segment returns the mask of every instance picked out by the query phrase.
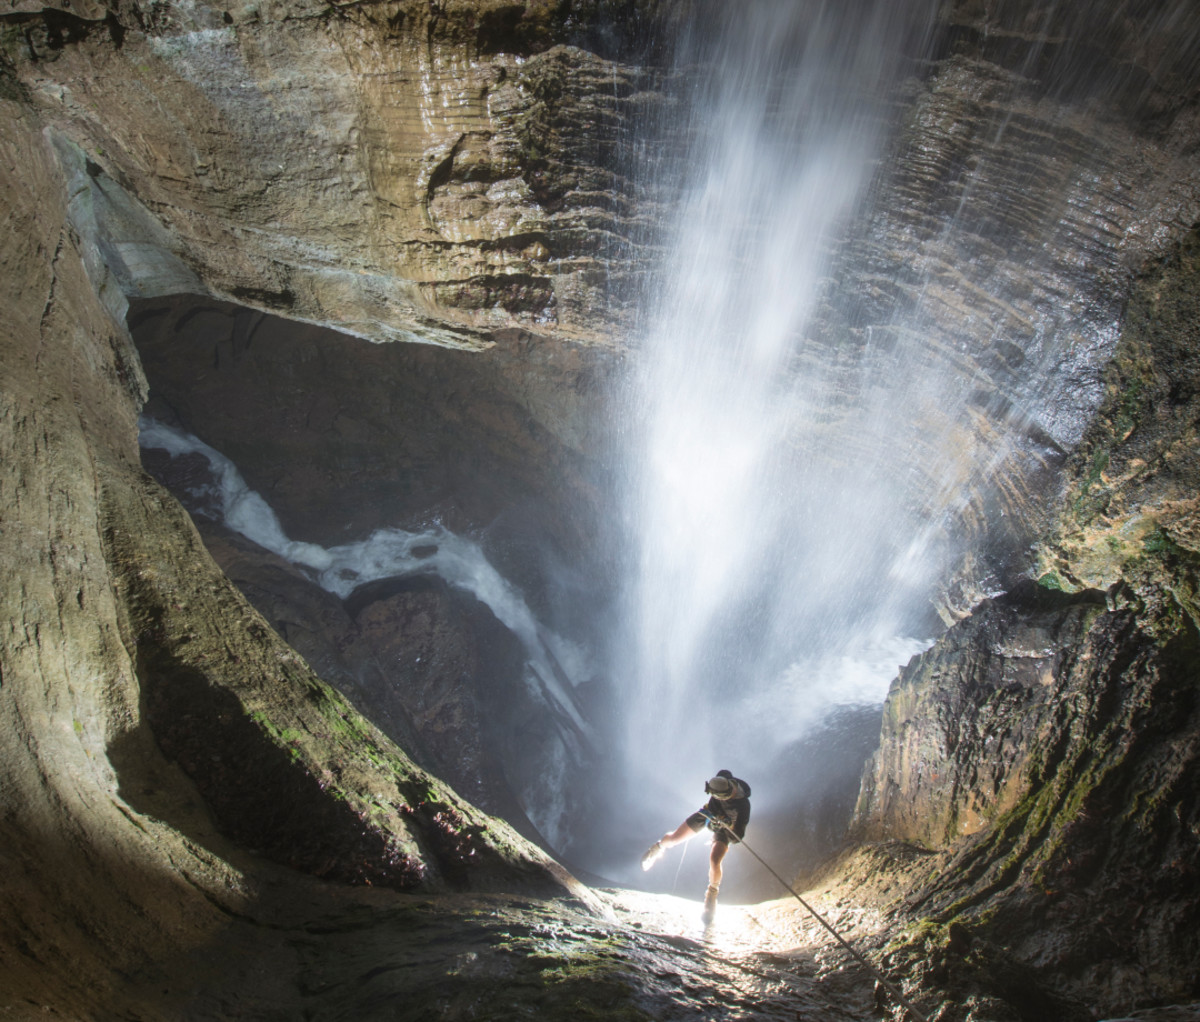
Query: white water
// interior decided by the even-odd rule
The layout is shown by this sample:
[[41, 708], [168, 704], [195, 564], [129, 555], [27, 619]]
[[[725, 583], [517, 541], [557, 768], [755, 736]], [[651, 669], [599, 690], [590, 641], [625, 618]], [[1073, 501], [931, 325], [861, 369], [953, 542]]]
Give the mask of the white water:
[[[695, 802], [701, 780], [722, 766], [751, 776], [838, 706], [880, 704], [899, 667], [929, 642], [904, 632], [936, 569], [927, 540], [900, 532], [891, 493], [855, 452], [829, 452], [812, 429], [835, 414], [845, 377], [811, 368], [830, 359], [803, 359], [813, 318], [829, 273], [831, 247], [860, 208], [887, 133], [886, 99], [901, 69], [900, 41], [919, 39], [934, 13], [931, 2], [841, 4], [752, 2], [727, 5], [697, 33], [719, 46], [685, 51], [682, 59], [714, 68], [693, 108], [694, 170], [678, 212], [668, 260], [628, 385], [627, 444], [619, 455], [629, 467], [622, 497], [632, 558], [614, 655], [626, 726], [622, 755], [631, 792], [651, 783]], [[859, 433], [888, 433], [888, 419], [867, 409]]]
[[[480, 600], [523, 644], [529, 659], [526, 681], [535, 699], [570, 720], [579, 735], [590, 738], [591, 730], [580, 714], [573, 695], [576, 674], [568, 672], [582, 661], [580, 650], [539, 624], [520, 592], [497, 572], [476, 542], [437, 526], [418, 532], [382, 528], [360, 542], [328, 547], [289, 539], [270, 505], [247, 485], [234, 463], [220, 452], [191, 435], [145, 416], [139, 420], [139, 441], [142, 447], [164, 449], [174, 457], [196, 452], [208, 460], [216, 485], [192, 496], [211, 498], [220, 509], [222, 524], [304, 570], [323, 588], [343, 599], [367, 582], [415, 574], [433, 574]], [[550, 833], [558, 828], [547, 823]]]

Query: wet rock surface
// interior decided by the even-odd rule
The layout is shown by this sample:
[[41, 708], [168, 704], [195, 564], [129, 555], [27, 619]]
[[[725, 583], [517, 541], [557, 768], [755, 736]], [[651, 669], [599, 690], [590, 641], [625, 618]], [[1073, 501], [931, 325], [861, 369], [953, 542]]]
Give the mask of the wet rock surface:
[[[531, 846], [427, 775], [318, 677], [217, 570], [178, 506], [139, 470], [135, 422], [146, 380], [123, 325], [126, 298], [211, 294], [380, 339], [415, 339], [493, 351], [502, 393], [481, 413], [524, 476], [508, 491], [498, 470], [462, 520], [479, 522], [514, 495], [544, 494], [553, 478], [586, 495], [586, 473], [570, 466], [590, 437], [578, 398], [593, 380], [570, 340], [607, 343], [630, 324], [664, 195], [634, 177], [613, 137], [666, 101], [636, 57], [637, 30], [606, 39], [602, 18], [647, 14], [651, 5], [576, 4], [578, 34], [541, 3], [153, 6], [74, 2], [69, 11], [18, 1], [0, 15], [0, 183], [9, 228], [0, 239], [6, 307], [0, 471], [5, 608], [0, 713], [7, 740], [0, 762], [0, 1005], [10, 1017], [138, 1018], [423, 1017], [873, 1018], [866, 977], [817, 948], [818, 927], [752, 912], [783, 935], [721, 950], [618, 895], [590, 896]], [[905, 394], [926, 426], [959, 434], [1000, 488], [916, 448], [917, 476], [969, 492], [964, 531], [982, 544], [942, 609], [959, 618], [1035, 559], [1047, 593], [1013, 593], [970, 616], [904, 677], [863, 801], [862, 832], [895, 840], [852, 852], [813, 885], [817, 902], [940, 1019], [1091, 1018], [1197, 996], [1195, 246], [1174, 244], [1196, 220], [1194, 32], [1186, 18], [1152, 48], [1107, 14], [1079, 53], [1129, 72], [1111, 110], [1081, 106], [1073, 82], [1038, 78], [1043, 56], [1080, 30], [1062, 5], [962, 3], [950, 9], [960, 32], [906, 98], [911, 115], [879, 187], [895, 199], [849, 245], [875, 271], [845, 284], [865, 312], [827, 318], [830, 343], [871, 350], [875, 377], [836, 354], [815, 361], [856, 401], [861, 379], [891, 379], [895, 308], [932, 295], [913, 331], [921, 357]], [[439, 600], [396, 593], [361, 603], [354, 626], [391, 634], [424, 613], [431, 625], [404, 634], [406, 652], [435, 635], [451, 672], [463, 650]], [[273, 478], [274, 453], [249, 470], [301, 532], [335, 528], [330, 505], [307, 511], [305, 495], [343, 485], [295, 466]], [[295, 389], [268, 410], [307, 441], [344, 417], [354, 475], [368, 492], [377, 463], [347, 400], [287, 420]], [[228, 330], [202, 353], [210, 366], [259, 352], [253, 315], [222, 308]], [[530, 891], [530, 896], [408, 896], [366, 884]], [[406, 495], [405, 515], [448, 509], [447, 492], [427, 481]], [[922, 390], [926, 366], [962, 364], [956, 396]], [[1070, 475], [1057, 522], [1045, 510], [1060, 463]], [[443, 704], [455, 742], [470, 729], [466, 702]], [[272, 384], [290, 378], [287, 355], [255, 367]], [[549, 516], [543, 524], [568, 546], [580, 527]], [[938, 499], [914, 496], [911, 515], [938, 515]], [[375, 505], [353, 524], [365, 531], [384, 519]], [[444, 448], [409, 452], [440, 470]], [[550, 450], [559, 461], [541, 469], [519, 463]], [[591, 910], [541, 899], [568, 891]], [[1062, 330], [1065, 305], [1087, 329]], [[969, 227], [948, 245], [946, 223]], [[909, 814], [897, 791], [928, 810]]]
[[1110, 601], [1120, 605], [1177, 605], [1193, 622], [1199, 618], [1194, 597], [1198, 567], [1196, 481], [1198, 477], [1196, 427], [1200, 372], [1197, 362], [1197, 287], [1200, 277], [1197, 234], [1194, 229], [1179, 245], [1143, 271], [1131, 300], [1120, 347], [1106, 374], [1106, 401], [1072, 461], [1059, 527], [1042, 549], [1039, 566], [1044, 584], [1070, 590], [1088, 586], [1110, 590]]
[[1197, 839], [1197, 619], [1194, 602], [1197, 562], [1187, 540], [1194, 526], [1196, 418], [1192, 411], [1196, 245], [1193, 237], [1139, 275], [1106, 384], [1106, 399], [1072, 463], [1057, 525], [1039, 549], [1040, 581], [984, 606], [904, 671], [889, 697], [880, 751], [864, 778], [858, 818], [864, 837], [909, 841], [938, 852], [927, 877], [915, 879], [901, 911], [927, 917], [940, 927], [959, 920], [1003, 944], [1060, 993], [1099, 1015], [1190, 998], [1195, 992]]
[[[137, 785], [155, 772], [153, 745], [196, 786], [221, 831], [238, 844], [302, 871], [352, 882], [381, 884], [402, 888], [487, 883], [488, 861], [503, 874], [510, 865], [520, 874], [528, 848], [502, 825], [497, 825], [416, 766], [278, 639], [226, 579], [200, 555], [203, 549], [180, 506], [146, 479], [140, 501], [127, 503], [115, 489], [104, 496], [111, 523], [105, 530], [107, 560], [119, 569], [115, 588], [123, 606], [122, 633], [134, 659], [142, 699], [143, 727], [112, 742], [108, 751], [128, 802], [138, 808]], [[566, 874], [535, 853], [548, 870], [545, 879]], [[538, 886], [536, 865], [527, 878]]]
[[[211, 938], [175, 953], [142, 960], [119, 988], [58, 998], [52, 1003], [78, 1017], [197, 1018], [248, 1018], [509, 1020], [536, 1016], [548, 1019], [813, 1019], [861, 1022], [876, 1018], [872, 980], [846, 953], [820, 940], [806, 948], [802, 921], [784, 903], [723, 907], [715, 924], [705, 930], [698, 921], [699, 902], [618, 891], [596, 891], [594, 913], [568, 901], [522, 899], [499, 895], [406, 896], [391, 892], [318, 883], [259, 866], [246, 880], [245, 899], [223, 915]], [[42, 1007], [35, 998], [9, 1006], [15, 1017], [33, 1017]]]
[[[1097, 95], [1067, 103], [1014, 54], [1036, 63], [1046, 55], [1035, 43], [1010, 36], [1013, 52], [1003, 65], [982, 57], [992, 37], [945, 40], [951, 51], [904, 99], [903, 123], [878, 175], [878, 197], [834, 257], [834, 277], [799, 373], [833, 379], [848, 436], [832, 444], [828, 423], [817, 423], [806, 442], [842, 452], [847, 466], [869, 458], [903, 496], [915, 535], [936, 522], [931, 540], [958, 569], [944, 580], [938, 610], [949, 624], [1032, 568], [1031, 545], [1050, 527], [1064, 461], [1078, 445], [1105, 393], [1104, 371], [1116, 345], [1125, 306], [1145, 261], [1165, 254], [1167, 242], [1200, 217], [1200, 182], [1192, 155], [1198, 137], [1195, 111], [1183, 93], [1174, 94], [1155, 120], [1117, 114]], [[880, 437], [858, 423], [860, 410], [884, 397], [905, 407], [905, 416], [883, 417], [892, 433]]]
[[866, 774], [858, 811], [859, 834], [866, 839], [903, 841], [941, 854], [937, 871], [906, 894], [904, 912], [946, 925], [958, 921], [1004, 947], [1061, 997], [1100, 1013], [1188, 997], [1195, 982], [1197, 823], [1193, 791], [1198, 768], [1195, 666], [1199, 652], [1194, 626], [1168, 636], [1158, 615], [1106, 610], [1093, 594], [1038, 593], [1032, 586], [994, 602], [953, 629], [949, 638], [908, 666], [888, 698], [880, 750]]

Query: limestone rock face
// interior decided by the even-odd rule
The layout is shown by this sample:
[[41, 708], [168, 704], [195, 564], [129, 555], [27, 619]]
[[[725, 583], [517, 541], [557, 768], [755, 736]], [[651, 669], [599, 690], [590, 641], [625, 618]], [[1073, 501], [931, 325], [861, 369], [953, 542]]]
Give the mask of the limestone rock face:
[[[672, 3], [513, 4], [396, 2], [382, 4], [100, 9], [48, 14], [27, 3], [9, 15], [7, 52], [13, 78], [47, 130], [72, 186], [72, 226], [88, 244], [115, 310], [123, 296], [210, 295], [376, 340], [416, 340], [472, 348], [509, 346], [496, 361], [528, 366], [573, 340], [621, 347], [636, 333], [638, 300], [653, 292], [655, 259], [686, 139], [688, 75], [664, 70], [654, 30], [686, 10]], [[907, 532], [958, 568], [945, 581], [937, 609], [950, 622], [1028, 567], [1031, 540], [1048, 524], [1042, 509], [1103, 390], [1100, 379], [1134, 270], [1200, 214], [1193, 146], [1198, 127], [1188, 101], [1194, 26], [1149, 16], [1128, 24], [1106, 7], [1092, 26], [1067, 13], [1015, 3], [949, 5], [929, 76], [905, 87], [903, 124], [878, 173], [871, 208], [833, 253], [833, 280], [796, 372], [831, 379], [842, 408], [797, 420], [794, 443], [807, 456], [839, 465], [869, 462], [897, 493]], [[577, 415], [558, 380], [532, 376], [522, 384], [523, 400], [540, 425], [578, 444]], [[903, 402], [902, 427], [879, 437], [869, 428], [880, 400]]]
[[1199, 652], [1195, 596], [1200, 563], [1194, 550], [1197, 434], [1194, 401], [1196, 240], [1189, 238], [1138, 278], [1108, 379], [1106, 399], [1069, 466], [1070, 480], [1055, 526], [1039, 549], [1042, 578], [987, 604], [904, 670], [889, 695], [879, 750], [865, 772], [855, 821], [859, 835], [871, 840], [904, 842], [942, 853], [939, 864], [907, 894], [903, 911], [945, 923], [958, 919], [1014, 949], [1059, 988], [1107, 1012], [1123, 1003], [1179, 1000], [1194, 988], [1199, 905], [1194, 895], [1200, 843], [1194, 794], [1200, 774], [1196, 688]]
[[140, 730], [114, 739], [108, 747], [125, 800], [140, 810], [170, 816], [169, 807], [140, 801], [156, 772], [154, 746], [195, 785], [223, 835], [274, 860], [317, 876], [405, 888], [488, 883], [484, 860], [496, 856], [493, 867], [520, 863], [521, 843], [417, 768], [278, 639], [209, 560], [183, 509], [144, 478], [138, 503], [130, 505], [116, 487], [103, 493], [103, 506], [110, 515], [105, 533], [109, 561], [121, 570], [114, 587], [124, 609], [123, 636], [132, 649], [144, 708]]
[[881, 735], [881, 747], [866, 775], [857, 811], [867, 840], [901, 840], [940, 850], [994, 825], [1026, 798], [1055, 756], [1052, 751], [1066, 741], [1058, 708], [1082, 682], [1075, 665], [1076, 658], [1089, 670], [1096, 653], [1080, 651], [1104, 602], [1093, 597], [1075, 601], [1046, 594], [1041, 602], [1009, 596], [987, 602], [966, 622], [905, 668], [889, 692]]
[[1165, 585], [1174, 600], [1193, 621], [1200, 617], [1195, 597], [1200, 520], [1196, 492], [1200, 469], [1196, 425], [1200, 379], [1197, 289], [1200, 278], [1200, 238], [1195, 231], [1140, 277], [1130, 302], [1121, 344], [1106, 374], [1106, 401], [1073, 459], [1060, 523], [1050, 542], [1043, 547], [1040, 565], [1045, 583], [1065, 589], [1122, 587], [1152, 601], [1154, 588]]
[[1120, 1004], [1186, 1000], [1194, 987], [1200, 900], [1196, 898], [1199, 826], [1194, 792], [1199, 765], [1195, 666], [1200, 652], [1194, 627], [1177, 632], [1161, 614], [1107, 609], [1094, 593], [1071, 597], [1032, 587], [1009, 595], [955, 626], [948, 639], [909, 665], [889, 696], [880, 749], [867, 769], [858, 807], [858, 832], [863, 838], [924, 848], [931, 865], [903, 895], [903, 912], [942, 927], [955, 922], [1015, 953], [1049, 989], [1097, 1012], [1118, 1012]]
[[[114, 285], [128, 296], [206, 293], [379, 340], [402, 339], [480, 348], [491, 329], [522, 324], [576, 337], [599, 337], [622, 317], [608, 307], [603, 285], [636, 269], [628, 260], [612, 266], [613, 250], [629, 241], [643, 211], [615, 206], [613, 196], [630, 190], [616, 148], [620, 125], [657, 98], [644, 71], [570, 47], [546, 48], [565, 33], [554, 4], [401, 2], [375, 4], [161, 5], [44, 12], [32, 4], [6, 16], [6, 56], [72, 176], [77, 228], [101, 253]], [[583, 6], [572, 16], [581, 42], [609, 12]]]
[[147, 947], [167, 958], [203, 945], [254, 898], [265, 860], [352, 882], [454, 886], [509, 875], [535, 889], [563, 891], [561, 871], [502, 824], [495, 824], [415, 765], [284, 646], [211, 561], [182, 508], [141, 471], [135, 420], [146, 386], [99, 252], [68, 226], [70, 200], [85, 201], [64, 176], [53, 131], [46, 133], [6, 71], [0, 95], [0, 175], [10, 229], [0, 239], [0, 272], [6, 296], [0, 474], [6, 630], [0, 667], [0, 716], [7, 739], [0, 767], [2, 850], [0, 936], [4, 997], [85, 1017], [100, 1017], [123, 996], [115, 988], [144, 966]]
[[[481, 605], [466, 594], [456, 592], [436, 577], [420, 576], [368, 584], [344, 601], [321, 589], [290, 563], [216, 524], [201, 520], [200, 529], [206, 546], [227, 577], [245, 594], [278, 634], [324, 679], [339, 690], [402, 749], [474, 804], [528, 829], [530, 825], [506, 778], [506, 760], [511, 759], [507, 738], [518, 721], [535, 717], [521, 676], [526, 656], [518, 641]], [[526, 746], [522, 759], [532, 759], [535, 750]]]
[[[1159, 258], [1200, 215], [1200, 176], [1193, 156], [1198, 121], [1183, 92], [1170, 91], [1171, 76], [1123, 95], [1132, 116], [1110, 95], [1081, 103], [1016, 61], [1021, 36], [1009, 36], [1006, 63], [992, 63], [994, 38], [965, 31], [945, 41], [950, 53], [909, 96], [906, 117], [880, 174], [880, 195], [835, 257], [835, 283], [828, 292], [800, 373], [835, 377], [847, 425], [841, 432], [822, 422], [806, 442], [837, 451], [847, 466], [866, 459], [902, 496], [912, 530], [961, 566], [944, 580], [937, 603], [944, 621], [955, 620], [1032, 568], [1031, 546], [1050, 527], [1064, 459], [1078, 446], [1105, 391], [1104, 368], [1115, 349], [1124, 309], [1145, 260]], [[886, 395], [887, 436], [852, 427], [859, 408], [880, 401]], [[1037, 47], [1024, 51], [1029, 60], [1050, 60]]]

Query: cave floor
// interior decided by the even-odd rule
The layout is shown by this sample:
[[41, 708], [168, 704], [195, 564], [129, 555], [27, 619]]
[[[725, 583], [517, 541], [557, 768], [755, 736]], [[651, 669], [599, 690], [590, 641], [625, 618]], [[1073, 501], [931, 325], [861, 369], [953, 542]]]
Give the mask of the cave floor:
[[120, 1018], [368, 1020], [651, 1019], [873, 1020], [873, 978], [832, 942], [809, 943], [793, 904], [771, 902], [753, 906], [721, 906], [716, 922], [705, 931], [698, 920], [700, 902], [625, 890], [597, 891], [600, 913], [568, 900], [553, 901], [500, 895], [409, 896], [379, 889], [335, 886], [293, 876], [273, 878], [260, 885], [252, 907], [232, 918], [218, 939], [167, 960], [153, 960], [126, 984], [114, 1009]]

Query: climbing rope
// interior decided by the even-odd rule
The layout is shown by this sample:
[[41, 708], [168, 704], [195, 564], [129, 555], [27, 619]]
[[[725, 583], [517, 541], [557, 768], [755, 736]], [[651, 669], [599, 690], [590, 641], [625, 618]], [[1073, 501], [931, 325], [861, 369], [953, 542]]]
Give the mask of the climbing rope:
[[807, 902], [764, 860], [742, 838], [738, 838], [730, 825], [722, 820], [709, 816], [712, 821], [730, 832], [745, 849], [787, 890], [792, 894], [805, 910], [815, 918], [858, 962], [872, 973], [879, 982], [917, 1022], [928, 1022], [927, 1018], [908, 1001], [903, 994], [882, 972], [860, 953], [828, 922]]
[[679, 879], [683, 863], [687, 853], [688, 843], [684, 843], [682, 851], [677, 868], [672, 889], [673, 896], [677, 892]]

